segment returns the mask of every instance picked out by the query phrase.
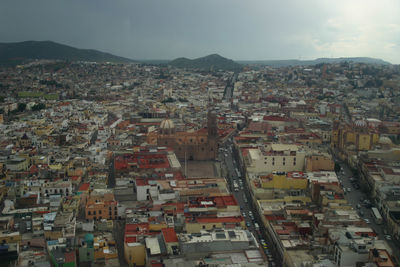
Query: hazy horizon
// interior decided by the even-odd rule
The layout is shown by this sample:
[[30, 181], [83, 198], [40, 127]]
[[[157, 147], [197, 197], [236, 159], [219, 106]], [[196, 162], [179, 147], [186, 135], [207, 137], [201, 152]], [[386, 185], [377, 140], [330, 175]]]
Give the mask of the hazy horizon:
[[289, 0], [276, 2], [259, 0], [246, 1], [232, 0], [206, 0], [202, 1], [174, 0], [165, 1], [159, 0], [120, 0], [111, 2], [106, 0], [86, 1], [71, 0], [67, 2], [45, 0], [31, 1], [24, 0], [18, 1], [5, 0], [0, 3], [0, 42], [16, 42], [32, 40], [48, 40], [82, 49], [94, 49], [120, 56], [138, 60], [171, 60], [179, 57], [196, 58], [212, 54], [217, 54], [235, 60], [312, 60], [318, 58], [363, 57], [379, 58], [394, 64], [400, 64], [400, 19], [397, 15], [400, 11], [400, 2], [392, 0], [376, 1], [343, 0], [335, 1], [320, 1], [316, 0], [304, 1]]

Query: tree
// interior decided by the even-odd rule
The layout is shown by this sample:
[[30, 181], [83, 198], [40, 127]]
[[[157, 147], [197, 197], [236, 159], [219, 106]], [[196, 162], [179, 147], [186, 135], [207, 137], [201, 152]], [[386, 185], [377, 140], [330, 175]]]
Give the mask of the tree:
[[36, 104], [32, 106], [31, 110], [33, 111], [37, 111], [43, 109], [47, 108], [46, 107], [45, 104], [41, 103], [37, 104]]
[[22, 112], [25, 111], [26, 107], [26, 104], [24, 103], [18, 103], [18, 107], [17, 110], [18, 112]]

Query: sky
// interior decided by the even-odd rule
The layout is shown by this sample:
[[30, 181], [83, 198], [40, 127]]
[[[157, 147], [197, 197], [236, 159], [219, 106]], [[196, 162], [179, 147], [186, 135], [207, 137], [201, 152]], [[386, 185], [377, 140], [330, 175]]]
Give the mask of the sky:
[[380, 58], [395, 64], [400, 64], [400, 0], [210, 0], [0, 0], [0, 42], [16, 42], [30, 40], [49, 40], [80, 48], [94, 49], [133, 59], [173, 59], [179, 57], [197, 58], [214, 53], [236, 60], [303, 59], [313, 59], [321, 57], [353, 57], [362, 56]]

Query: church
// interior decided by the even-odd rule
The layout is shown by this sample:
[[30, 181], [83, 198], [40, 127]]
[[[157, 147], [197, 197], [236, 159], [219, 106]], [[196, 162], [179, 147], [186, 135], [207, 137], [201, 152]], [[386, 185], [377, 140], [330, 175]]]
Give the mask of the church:
[[161, 122], [159, 132], [150, 133], [148, 136], [148, 144], [155, 144], [158, 146], [172, 147], [179, 160], [213, 160], [217, 157], [218, 141], [217, 120], [215, 111], [209, 111], [207, 117], [207, 128], [203, 128], [193, 132], [177, 132], [174, 124], [172, 120], [166, 119]]

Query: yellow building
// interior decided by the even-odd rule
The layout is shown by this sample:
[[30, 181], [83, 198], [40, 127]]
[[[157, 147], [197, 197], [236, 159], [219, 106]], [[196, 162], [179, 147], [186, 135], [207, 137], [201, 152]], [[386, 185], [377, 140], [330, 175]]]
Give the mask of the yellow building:
[[293, 172], [294, 173], [289, 173], [286, 175], [279, 175], [275, 174], [264, 177], [260, 179], [262, 188], [267, 189], [306, 189], [308, 184], [308, 181], [306, 177], [301, 173]]
[[109, 259], [118, 258], [118, 253], [115, 245], [115, 241], [108, 241], [107, 238], [101, 237], [103, 236], [99, 236], [94, 238], [94, 245], [93, 243], [94, 249], [94, 260], [96, 261], [104, 259], [104, 260]]
[[18, 232], [11, 232], [11, 233], [7, 231], [8, 232], [1, 232], [0, 235], [0, 241], [3, 243], [19, 243], [21, 240], [21, 234]]
[[130, 266], [145, 266], [146, 260], [145, 262], [146, 256], [146, 249], [145, 245], [140, 243], [133, 240], [126, 240], [124, 243], [124, 252], [125, 260], [129, 265]]
[[378, 131], [374, 128], [369, 127], [365, 121], [360, 120], [355, 122], [351, 125], [347, 124], [343, 125], [335, 122], [333, 127], [331, 143], [332, 148], [346, 151], [350, 150], [359, 151], [366, 151], [370, 150], [377, 144], [379, 140], [379, 136]]
[[54, 130], [54, 127], [50, 125], [46, 126], [40, 126], [35, 130], [35, 134], [39, 136], [47, 136], [51, 134]]

